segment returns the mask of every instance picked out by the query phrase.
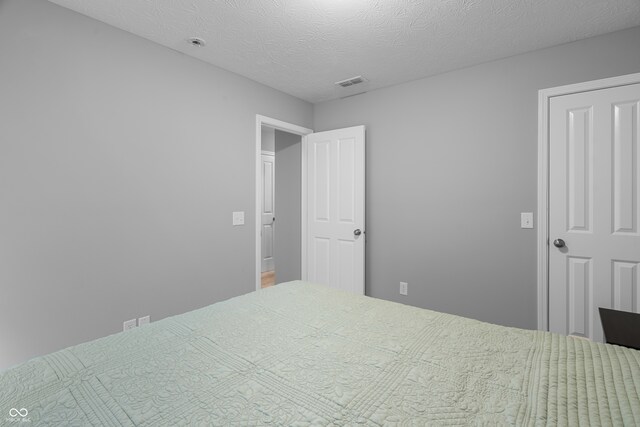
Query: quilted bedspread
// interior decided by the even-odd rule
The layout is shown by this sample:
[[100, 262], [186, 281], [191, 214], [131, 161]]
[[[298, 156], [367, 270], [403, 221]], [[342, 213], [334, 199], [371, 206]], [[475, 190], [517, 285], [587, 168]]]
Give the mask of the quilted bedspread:
[[121, 426], [246, 425], [573, 425], [640, 425], [640, 351], [542, 332], [509, 328], [381, 300], [349, 294], [302, 282], [291, 282], [273, 287], [40, 357], [0, 373], [0, 425]]

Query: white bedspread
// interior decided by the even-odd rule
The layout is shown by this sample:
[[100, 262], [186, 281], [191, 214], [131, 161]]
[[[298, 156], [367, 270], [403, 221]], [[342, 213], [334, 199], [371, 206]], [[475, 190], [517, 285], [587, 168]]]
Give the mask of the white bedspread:
[[[301, 282], [290, 282], [41, 357], [0, 374], [0, 424], [15, 425], [25, 417], [33, 425], [100, 426], [273, 425], [640, 425], [640, 352], [542, 332], [508, 328], [380, 300], [348, 294]], [[28, 410], [27, 417], [11, 412], [11, 408]]]

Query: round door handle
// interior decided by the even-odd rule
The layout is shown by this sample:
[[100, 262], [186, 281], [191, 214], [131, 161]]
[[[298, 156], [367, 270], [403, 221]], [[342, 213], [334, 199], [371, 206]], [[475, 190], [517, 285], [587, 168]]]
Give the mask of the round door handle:
[[554, 246], [558, 248], [566, 247], [565, 246], [565, 241], [562, 239], [557, 239], [553, 241]]
[[357, 230], [353, 230], [355, 231], [353, 232], [355, 236], [360, 236], [362, 233], [363, 232], [359, 229], [355, 229]]

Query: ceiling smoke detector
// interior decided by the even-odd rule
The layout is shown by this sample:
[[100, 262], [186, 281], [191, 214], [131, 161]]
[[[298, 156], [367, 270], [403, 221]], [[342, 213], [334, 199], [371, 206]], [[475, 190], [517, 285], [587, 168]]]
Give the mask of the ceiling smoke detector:
[[190, 37], [189, 39], [188, 37], [188, 42], [192, 45], [198, 47], [203, 47], [206, 45], [206, 41], [204, 39], [196, 37]]
[[362, 83], [366, 81], [366, 79], [361, 76], [356, 76], [351, 78], [336, 82], [335, 81], [335, 85], [345, 88], [348, 87]]

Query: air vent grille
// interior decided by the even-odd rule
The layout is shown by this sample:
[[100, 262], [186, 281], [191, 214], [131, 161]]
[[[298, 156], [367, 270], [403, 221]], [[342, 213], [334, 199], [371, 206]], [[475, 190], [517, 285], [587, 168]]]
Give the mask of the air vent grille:
[[362, 76], [358, 76], [336, 82], [335, 84], [344, 88], [358, 84], [362, 83], [366, 81]]

